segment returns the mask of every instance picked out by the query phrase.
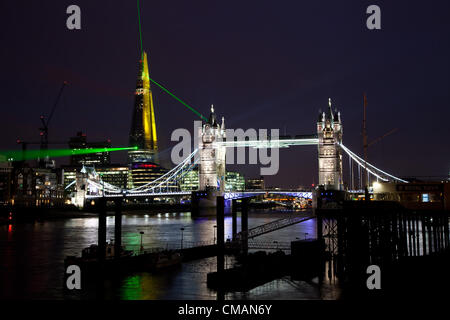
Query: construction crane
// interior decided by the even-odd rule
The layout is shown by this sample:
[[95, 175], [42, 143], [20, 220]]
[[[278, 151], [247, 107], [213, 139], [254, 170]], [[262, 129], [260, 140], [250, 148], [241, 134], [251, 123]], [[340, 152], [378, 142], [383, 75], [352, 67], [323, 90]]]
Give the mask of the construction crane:
[[[362, 132], [363, 138], [363, 147], [365, 167], [367, 168], [368, 148], [369, 147], [378, 142], [384, 138], [390, 135], [398, 130], [398, 128], [395, 128], [381, 136], [368, 143], [367, 129], [366, 122], [366, 116], [367, 98], [365, 92], [363, 98], [364, 103], [363, 118]], [[363, 180], [365, 183], [364, 189], [365, 191], [365, 198], [367, 202], [369, 199], [368, 187], [369, 185], [369, 173], [363, 171]]]
[[[367, 138], [366, 117], [367, 98], [365, 92], [363, 97], [364, 101], [363, 120], [362, 132], [363, 138], [363, 143], [364, 165], [366, 169], [367, 167], [367, 159], [368, 155], [367, 151], [368, 145]], [[369, 202], [369, 194], [368, 190], [369, 180], [369, 173], [364, 171], [363, 172], [363, 176], [365, 195], [365, 200]]]
[[[22, 158], [21, 162], [23, 163], [25, 160], [23, 159], [26, 159], [26, 152], [29, 144], [30, 145], [41, 145], [42, 142], [40, 141], [25, 141], [21, 139], [17, 139], [16, 142], [22, 146]], [[63, 145], [68, 143], [66, 142], [62, 142], [47, 142], [47, 144], [58, 144]]]
[[369, 147], [378, 142], [384, 138], [392, 134], [397, 131], [398, 131], [398, 128], [395, 128], [381, 136], [376, 139], [375, 139], [369, 143], [368, 143], [367, 147]]
[[[48, 141], [48, 127], [50, 122], [57, 107], [65, 87], [68, 83], [67, 81], [63, 81], [63, 83], [60, 89], [54, 104], [49, 115], [47, 119], [46, 119], [44, 115], [39, 116], [42, 123], [42, 127], [40, 129], [39, 127], [41, 139], [40, 146], [41, 151], [47, 150], [49, 142]], [[48, 160], [48, 156], [46, 156], [45, 159], [42, 159], [39, 161], [41, 166], [45, 166]], [[26, 150], [26, 144], [21, 146], [25, 147]]]

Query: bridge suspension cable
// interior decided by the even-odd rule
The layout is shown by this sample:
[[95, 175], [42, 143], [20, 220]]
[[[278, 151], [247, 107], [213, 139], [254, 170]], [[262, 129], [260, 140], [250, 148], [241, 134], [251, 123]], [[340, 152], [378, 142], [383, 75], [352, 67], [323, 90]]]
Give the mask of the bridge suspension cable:
[[132, 193], [137, 193], [154, 191], [155, 189], [160, 188], [164, 185], [168, 186], [169, 183], [177, 182], [188, 172], [192, 170], [195, 166], [197, 162], [195, 156], [199, 149], [195, 149], [188, 157], [175, 167], [165, 174], [158, 178], [148, 183], [138, 187], [126, 191]]
[[346, 152], [348, 156], [352, 158], [359, 166], [365, 169], [365, 170], [379, 179], [383, 181], [389, 181], [389, 179], [382, 176], [383, 175], [392, 179], [395, 181], [399, 181], [404, 183], [408, 183], [408, 181], [402, 179], [394, 176], [384, 171], [365, 161], [346, 147], [345, 147], [342, 143], [338, 144], [342, 149], [342, 150]]
[[[178, 187], [177, 183], [189, 172], [197, 165], [197, 159], [194, 158], [199, 149], [195, 149], [190, 155], [174, 168], [158, 178], [148, 183], [138, 187], [127, 190], [113, 185], [106, 182], [101, 179], [95, 180], [88, 178], [87, 183], [96, 189], [103, 191], [105, 195], [110, 194], [121, 194], [125, 193], [135, 195], [142, 195], [150, 193], [154, 194], [156, 189], [160, 193], [167, 193], [169, 189], [171, 189]], [[76, 179], [66, 187], [66, 189], [75, 183]], [[92, 197], [97, 197], [100, 195], [94, 196]]]

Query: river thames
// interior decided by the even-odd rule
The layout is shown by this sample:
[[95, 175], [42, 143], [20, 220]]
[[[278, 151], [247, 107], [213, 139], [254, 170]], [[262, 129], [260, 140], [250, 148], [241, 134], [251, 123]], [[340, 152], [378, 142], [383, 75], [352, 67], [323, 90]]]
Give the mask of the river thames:
[[[82, 249], [97, 242], [97, 232], [98, 218], [91, 217], [60, 219], [0, 226], [0, 252], [1, 268], [0, 273], [1, 285], [0, 298], [41, 299], [92, 299], [96, 298], [133, 300], [176, 299], [202, 299], [213, 300], [217, 299], [217, 293], [207, 288], [206, 281], [207, 273], [216, 270], [216, 257], [190, 261], [177, 268], [156, 273], [134, 273], [106, 282], [101, 294], [94, 288], [86, 288], [80, 291], [64, 291], [64, 258], [69, 255], [80, 256]], [[193, 217], [190, 212], [162, 213], [142, 213], [124, 212], [122, 223], [122, 241], [126, 249], [139, 250], [142, 236], [142, 244], [144, 248], [161, 248], [178, 246], [201, 242], [214, 242], [216, 221], [214, 217]], [[289, 276], [270, 282], [244, 293], [227, 293], [225, 299], [339, 299], [340, 291], [337, 283], [326, 278], [319, 286], [317, 277], [309, 281], [292, 281]], [[302, 239], [316, 237], [316, 221], [313, 219], [258, 237], [260, 241], [281, 243]], [[258, 210], [249, 212], [249, 229], [277, 219], [300, 213], [295, 211]], [[114, 239], [114, 216], [107, 216], [107, 239]], [[231, 216], [225, 216], [225, 239], [231, 238], [232, 226]], [[233, 265], [233, 259], [230, 255], [225, 261], [228, 266]], [[238, 230], [240, 230], [240, 219], [238, 214]]]

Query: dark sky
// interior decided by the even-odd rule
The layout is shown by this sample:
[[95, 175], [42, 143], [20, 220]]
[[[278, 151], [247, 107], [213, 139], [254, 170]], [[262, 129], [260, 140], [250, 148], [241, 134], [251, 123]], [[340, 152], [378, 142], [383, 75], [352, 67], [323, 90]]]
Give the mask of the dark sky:
[[[369, 161], [391, 173], [400, 176], [448, 175], [450, 167], [449, 129], [450, 113], [450, 2], [446, 0], [424, 1], [291, 1], [141, 0], [144, 47], [149, 55], [151, 76], [204, 114], [208, 114], [210, 104], [214, 103], [218, 114], [225, 116], [228, 128], [278, 128], [289, 135], [315, 133], [318, 110], [327, 108], [328, 96], [341, 112], [344, 125], [344, 143], [355, 152], [362, 154], [361, 128], [363, 92], [368, 95], [368, 132], [370, 141], [395, 128], [399, 130], [370, 148]], [[0, 4], [0, 80], [2, 118], [0, 149], [17, 148], [16, 139], [38, 140], [39, 114], [48, 114], [63, 80], [71, 81], [50, 125], [50, 140], [66, 140], [80, 130], [86, 131], [89, 140], [111, 139], [114, 146], [127, 146], [139, 56], [136, 1], [91, 0], [25, 1], [3, 0]], [[292, 147], [280, 153], [281, 168], [278, 175], [268, 178], [268, 183], [292, 186], [317, 182], [317, 152], [315, 147]], [[162, 149], [170, 148], [170, 133], [177, 128], [192, 128], [196, 115], [161, 91], [153, 87], [158, 132]], [[82, 30], [72, 32], [66, 28], [66, 7], [72, 4], [80, 5], [82, 14]], [[374, 3], [381, 7], [382, 30], [371, 31], [366, 28], [366, 7]], [[258, 176], [258, 166], [239, 167], [246, 176]], [[112, 157], [117, 162], [126, 161], [123, 153]]]

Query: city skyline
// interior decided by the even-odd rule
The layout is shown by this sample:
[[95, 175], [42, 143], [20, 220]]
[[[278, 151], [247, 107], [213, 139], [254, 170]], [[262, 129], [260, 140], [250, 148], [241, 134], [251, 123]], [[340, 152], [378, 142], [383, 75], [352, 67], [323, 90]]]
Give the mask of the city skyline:
[[[8, 0], [0, 2], [0, 40], [3, 46], [0, 52], [2, 124], [0, 132], [0, 299], [9, 304], [11, 300], [44, 302], [46, 315], [54, 309], [44, 300], [83, 301], [117, 313], [120, 307], [104, 308], [103, 300], [119, 301], [130, 312], [125, 300], [145, 300], [146, 314], [185, 318], [240, 316], [287, 319], [304, 315], [303, 301], [321, 301], [327, 308], [314, 304], [316, 315], [337, 305], [327, 300], [345, 301], [347, 312], [354, 305], [394, 302], [392, 310], [436, 310], [449, 295], [441, 290], [450, 284], [450, 127], [446, 124], [450, 116], [450, 0], [348, 1], [239, 1], [185, 0], [31, 1], [27, 3]], [[404, 308], [399, 302], [400, 297], [410, 302]]]
[[[442, 146], [439, 137], [448, 137], [448, 128], [435, 120], [450, 117], [448, 107], [449, 64], [447, 57], [450, 50], [448, 43], [443, 42], [450, 31], [440, 18], [448, 7], [447, 3], [438, 1], [434, 7], [423, 9], [416, 3], [408, 2], [408, 16], [401, 12], [402, 3], [384, 5], [383, 30], [373, 33], [364, 28], [364, 3], [348, 8], [331, 3], [321, 8], [311, 4], [276, 7], [269, 14], [264, 1], [258, 8], [245, 3], [235, 10], [235, 5], [204, 5], [201, 14], [180, 3], [185, 12], [173, 13], [165, 4], [144, 2], [142, 6], [144, 49], [149, 52], [150, 75], [206, 116], [213, 102], [219, 116], [225, 116], [230, 128], [277, 128], [290, 135], [314, 133], [319, 109], [325, 110], [329, 96], [342, 114], [346, 144], [362, 155], [361, 133], [363, 93], [368, 97], [368, 126], [369, 140], [373, 140], [394, 128], [400, 129], [369, 149], [369, 160], [379, 167], [387, 169], [399, 176], [445, 176], [449, 169], [447, 161], [450, 150]], [[13, 3], [4, 4], [13, 13], [1, 22], [9, 33], [2, 34], [2, 39], [12, 44], [10, 50], [2, 53], [4, 74], [2, 86], [9, 94], [4, 96], [3, 105], [7, 106], [6, 115], [10, 120], [2, 129], [1, 149], [17, 148], [16, 138], [33, 139], [38, 135], [39, 115], [48, 113], [61, 81], [66, 80], [70, 82], [49, 131], [50, 138], [57, 136], [70, 137], [82, 129], [93, 140], [111, 139], [114, 146], [127, 146], [139, 52], [135, 4], [112, 2], [105, 12], [99, 5], [79, 1], [85, 12], [82, 29], [72, 34], [64, 25], [65, 3], [39, 6], [32, 3], [20, 23], [14, 20], [20, 10]], [[290, 186], [317, 182], [316, 147], [282, 149], [280, 156], [281, 169], [277, 176], [268, 177], [269, 184]], [[170, 133], [181, 126], [190, 130], [197, 116], [165, 93], [153, 88], [162, 155], [170, 156]], [[33, 60], [21, 59], [26, 52], [21, 36], [26, 35], [33, 49]], [[229, 168], [242, 172], [249, 177], [257, 177], [259, 166]], [[61, 20], [45, 21], [38, 18], [44, 14], [59, 16]], [[126, 163], [126, 153], [112, 156], [114, 162]], [[319, 17], [314, 22], [307, 12]], [[245, 17], [250, 15], [253, 23], [247, 23]], [[29, 28], [34, 24], [39, 25], [38, 31]], [[413, 23], [420, 16], [420, 26]], [[231, 15], [234, 23], [226, 23]], [[344, 9], [346, 20], [341, 21]]]

